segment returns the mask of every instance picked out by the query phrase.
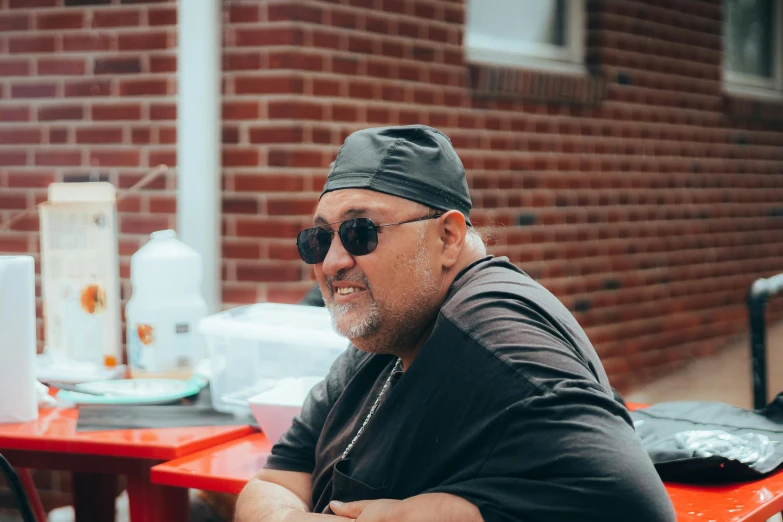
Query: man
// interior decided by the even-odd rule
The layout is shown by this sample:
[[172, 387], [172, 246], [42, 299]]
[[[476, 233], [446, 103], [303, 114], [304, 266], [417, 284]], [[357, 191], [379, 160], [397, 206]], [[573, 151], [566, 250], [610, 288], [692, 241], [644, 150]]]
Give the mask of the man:
[[462, 164], [445, 134], [426, 126], [365, 129], [348, 137], [333, 164], [313, 220], [315, 227], [301, 232], [296, 240], [303, 260], [312, 265], [337, 331], [350, 339], [352, 346], [335, 362], [328, 377], [312, 391], [294, 424], [272, 451], [265, 468], [247, 485], [238, 500], [236, 521], [472, 522], [477, 521], [669, 521], [675, 519], [670, 501], [621, 404], [613, 400], [607, 377], [591, 344], [569, 311], [551, 294], [503, 258], [487, 257], [482, 240], [470, 225], [471, 202]]

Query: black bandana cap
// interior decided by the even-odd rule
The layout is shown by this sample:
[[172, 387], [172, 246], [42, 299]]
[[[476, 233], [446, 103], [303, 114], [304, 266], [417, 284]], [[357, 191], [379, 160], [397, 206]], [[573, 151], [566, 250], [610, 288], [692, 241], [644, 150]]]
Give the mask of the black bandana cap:
[[332, 191], [347, 189], [367, 189], [411, 200], [438, 210], [459, 210], [470, 226], [469, 214], [472, 204], [466, 180], [464, 167], [447, 136], [439, 130], [423, 125], [408, 126], [373, 128], [361, 130], [349, 135], [340, 149], [330, 171], [321, 196]]

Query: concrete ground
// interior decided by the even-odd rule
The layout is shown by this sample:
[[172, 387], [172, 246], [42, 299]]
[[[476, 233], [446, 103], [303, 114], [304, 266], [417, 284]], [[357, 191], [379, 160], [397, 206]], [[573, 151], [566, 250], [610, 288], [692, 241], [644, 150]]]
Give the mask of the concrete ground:
[[[749, 339], [746, 335], [712, 357], [696, 359], [683, 369], [623, 395], [628, 402], [652, 403], [680, 400], [714, 401], [728, 403], [739, 407], [752, 408], [751, 369]], [[783, 321], [773, 325], [768, 325], [767, 334], [768, 398], [770, 401], [775, 395], [783, 390]]]

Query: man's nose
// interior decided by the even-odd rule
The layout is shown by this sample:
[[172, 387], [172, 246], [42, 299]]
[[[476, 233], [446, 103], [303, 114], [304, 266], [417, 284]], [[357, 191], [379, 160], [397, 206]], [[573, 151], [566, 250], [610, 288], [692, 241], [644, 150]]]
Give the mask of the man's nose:
[[324, 275], [334, 277], [340, 272], [352, 268], [355, 264], [355, 260], [353, 256], [346, 251], [337, 233], [335, 233], [332, 239], [331, 245], [323, 262], [322, 267]]

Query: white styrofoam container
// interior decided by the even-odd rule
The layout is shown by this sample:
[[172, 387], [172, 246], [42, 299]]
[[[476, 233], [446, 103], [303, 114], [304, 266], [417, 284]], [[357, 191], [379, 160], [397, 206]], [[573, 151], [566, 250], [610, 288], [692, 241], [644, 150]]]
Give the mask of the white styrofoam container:
[[250, 398], [249, 403], [251, 410], [259, 426], [271, 443], [275, 444], [291, 425], [294, 417], [300, 413], [305, 400], [313, 386], [321, 381], [321, 377], [305, 377], [301, 378], [284, 379], [275, 387]]
[[206, 342], [210, 360], [212, 404], [216, 410], [237, 415], [250, 415], [249, 398], [276, 387], [285, 379], [309, 377], [325, 377], [334, 361], [348, 346], [349, 341], [332, 330], [330, 313], [325, 309], [317, 307], [268, 303], [261, 303], [237, 308], [206, 317], [200, 321], [199, 328]]

